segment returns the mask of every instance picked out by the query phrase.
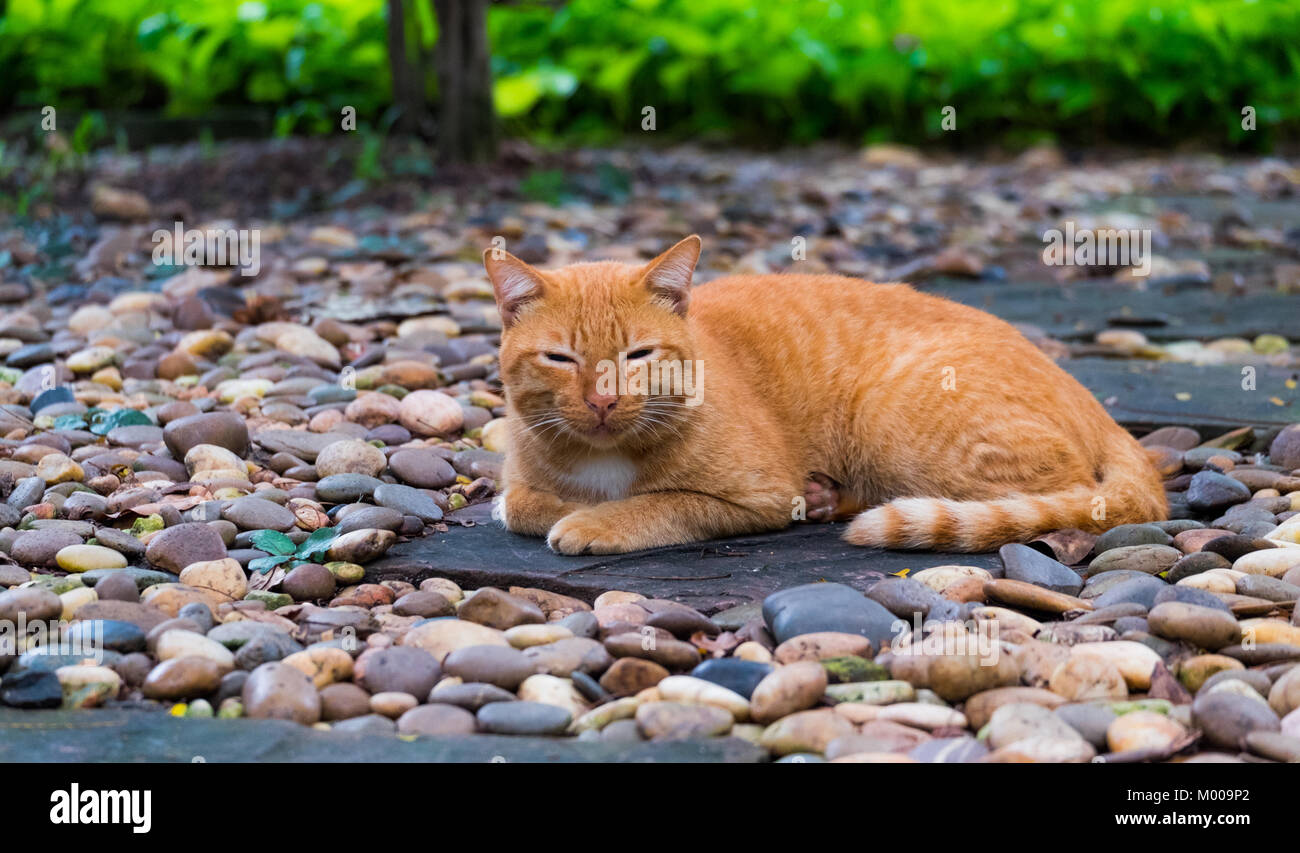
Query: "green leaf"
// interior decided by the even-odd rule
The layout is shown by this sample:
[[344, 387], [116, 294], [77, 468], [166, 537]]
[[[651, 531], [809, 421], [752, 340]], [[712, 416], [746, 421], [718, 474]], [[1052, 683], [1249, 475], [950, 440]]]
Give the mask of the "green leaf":
[[154, 425], [150, 418], [138, 409], [122, 408], [109, 413], [103, 413], [94, 417], [89, 430], [96, 435], [104, 435], [113, 429], [119, 427], [137, 425]]
[[276, 555], [271, 556], [256, 558], [250, 561], [248, 565], [250, 570], [263, 574], [269, 573], [273, 569], [283, 563], [291, 559], [291, 555]]
[[249, 540], [257, 549], [265, 551], [273, 555], [284, 556], [286, 559], [294, 554], [296, 547], [292, 540], [285, 534], [274, 530], [260, 530], [253, 533], [249, 536]]
[[313, 532], [297, 549], [295, 558], [304, 561], [308, 561], [312, 558], [327, 552], [336, 534], [335, 527], [323, 527]]

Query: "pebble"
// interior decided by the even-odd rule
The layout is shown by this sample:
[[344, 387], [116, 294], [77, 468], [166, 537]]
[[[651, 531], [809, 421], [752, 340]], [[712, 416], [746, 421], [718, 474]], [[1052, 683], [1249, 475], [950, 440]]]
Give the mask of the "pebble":
[[699, 704], [722, 708], [729, 712], [736, 721], [743, 722], [750, 719], [751, 711], [749, 700], [733, 691], [709, 681], [685, 675], [674, 675], [661, 680], [657, 685], [659, 695], [664, 701], [688, 704]]
[[51, 567], [55, 565], [57, 553], [65, 547], [82, 544], [82, 537], [72, 532], [56, 529], [40, 529], [20, 532], [9, 551], [11, 557], [24, 566], [39, 567]]
[[725, 709], [708, 705], [683, 703], [667, 701], [651, 701], [638, 707], [635, 714], [636, 723], [642, 735], [650, 740], [677, 740], [718, 736], [729, 732], [734, 722], [734, 716]]
[[690, 673], [693, 677], [715, 683], [751, 701], [755, 688], [776, 669], [769, 663], [749, 661], [732, 657], [706, 660], [695, 667]]
[[194, 587], [213, 591], [232, 600], [241, 599], [248, 593], [248, 583], [244, 572], [237, 560], [227, 557], [221, 559], [209, 560], [190, 563], [180, 573], [178, 582]]
[[31, 623], [55, 618], [62, 613], [63, 604], [58, 595], [49, 590], [37, 587], [23, 587], [0, 592], [0, 622], [7, 623], [17, 622], [20, 617]]
[[767, 724], [798, 711], [806, 710], [820, 701], [828, 685], [826, 669], [819, 662], [803, 661], [782, 666], [773, 671], [757, 684], [750, 698], [750, 712], [755, 722]]
[[1242, 739], [1253, 731], [1276, 732], [1280, 730], [1280, 720], [1265, 702], [1228, 692], [1211, 692], [1198, 695], [1192, 706], [1193, 721], [1209, 744], [1231, 750], [1239, 749]]
[[456, 619], [432, 620], [416, 626], [401, 638], [400, 643], [405, 646], [411, 646], [425, 650], [441, 663], [450, 652], [460, 648], [478, 645], [497, 645], [509, 647], [509, 643], [501, 631], [481, 625]]
[[519, 625], [545, 623], [545, 617], [539, 607], [531, 602], [492, 587], [485, 587], [477, 591], [462, 604], [458, 611], [458, 618], [488, 626], [502, 631]]
[[319, 693], [308, 677], [297, 669], [278, 662], [261, 664], [250, 674], [242, 689], [242, 703], [247, 717], [291, 720], [303, 724], [309, 725], [318, 721], [321, 715], [321, 702]]
[[1214, 650], [1239, 642], [1242, 634], [1236, 619], [1229, 613], [1206, 607], [1174, 601], [1157, 604], [1148, 614], [1147, 620], [1152, 632], [1168, 639], [1185, 641], [1199, 648]]
[[80, 665], [62, 666], [55, 670], [55, 674], [62, 688], [63, 695], [62, 708], [67, 709], [77, 709], [99, 707], [109, 700], [117, 697], [123, 685], [121, 677], [113, 670], [106, 666], [79, 664]]
[[0, 683], [0, 705], [21, 709], [34, 710], [58, 708], [63, 704], [63, 689], [58, 677], [52, 671], [42, 670], [30, 670], [6, 675]]
[[[773, 754], [778, 756], [801, 752], [825, 753], [828, 745], [837, 738], [855, 734], [856, 730], [852, 723], [830, 709], [804, 710], [787, 716], [766, 727], [759, 742]], [[637, 716], [640, 723], [641, 710]]]
[[441, 489], [453, 483], [457, 475], [451, 463], [431, 450], [423, 449], [399, 450], [388, 458], [388, 465], [393, 474], [409, 486], [424, 489]]
[[998, 551], [1003, 564], [1006, 578], [1040, 586], [1049, 590], [1071, 596], [1077, 596], [1082, 589], [1083, 580], [1078, 574], [1059, 562], [1030, 547], [1019, 544], [1007, 544]]
[[1167, 532], [1152, 524], [1128, 524], [1117, 526], [1101, 534], [1094, 544], [1092, 552], [1094, 556], [1115, 548], [1148, 544], [1161, 545], [1169, 545], [1175, 542], [1175, 537], [1171, 537]]
[[1074, 702], [1091, 701], [1127, 697], [1128, 686], [1121, 671], [1113, 662], [1092, 657], [1073, 656], [1058, 665], [1051, 675], [1047, 686], [1052, 692]]
[[459, 430], [464, 422], [464, 413], [461, 407], [452, 397], [435, 390], [416, 390], [402, 398], [399, 408], [398, 418], [402, 426], [419, 436], [432, 436], [447, 435]]
[[337, 474], [320, 479], [316, 484], [315, 493], [318, 499], [334, 503], [351, 503], [361, 498], [373, 495], [376, 490], [384, 485], [383, 481], [362, 474]]
[[517, 701], [516, 694], [497, 686], [489, 684], [469, 682], [460, 683], [453, 680], [440, 682], [429, 695], [429, 702], [451, 704], [474, 713], [483, 706], [492, 702]]
[[222, 667], [211, 658], [196, 656], [182, 656], [165, 660], [151, 670], [143, 684], [142, 691], [147, 698], [171, 701], [186, 700], [210, 695], [216, 691], [224, 673]]
[[[563, 734], [568, 728], [573, 718], [568, 710], [554, 705], [528, 701], [494, 702], [482, 706], [476, 713], [477, 724], [482, 731], [496, 734], [541, 736]], [[726, 716], [730, 725], [730, 716], [718, 711]]]
[[1138, 710], [1117, 717], [1107, 729], [1106, 738], [1109, 749], [1114, 752], [1123, 752], [1133, 750], [1146, 750], [1167, 751], [1187, 737], [1186, 729], [1164, 714]]
[[172, 630], [160, 635], [154, 647], [154, 655], [160, 662], [179, 657], [192, 656], [202, 657], [211, 660], [221, 668], [223, 673], [235, 668], [234, 655], [223, 645], [201, 634], [184, 630]]
[[218, 530], [203, 522], [190, 522], [168, 527], [151, 538], [146, 548], [146, 558], [150, 565], [162, 570], [176, 574], [193, 563], [225, 559], [226, 547]]
[[535, 662], [521, 651], [512, 647], [492, 644], [458, 648], [447, 655], [443, 662], [443, 668], [447, 674], [458, 677], [467, 682], [480, 682], [492, 684], [508, 690], [515, 690], [528, 678], [537, 672]]
[[297, 601], [312, 601], [331, 598], [335, 594], [336, 586], [335, 576], [325, 566], [311, 563], [304, 563], [290, 570], [282, 580], [280, 586], [282, 591]]
[[778, 643], [806, 634], [828, 632], [856, 634], [866, 638], [876, 647], [881, 647], [892, 638], [895, 618], [887, 609], [848, 586], [836, 583], [821, 583], [789, 588], [768, 596], [763, 603], [763, 619]]
[[1141, 572], [1145, 574], [1154, 575], [1167, 571], [1184, 555], [1178, 549], [1167, 545], [1133, 545], [1113, 548], [1095, 557], [1087, 568], [1090, 577], [1105, 572], [1124, 570]]
[[70, 572], [83, 572], [101, 568], [112, 569], [124, 568], [127, 564], [125, 556], [114, 550], [100, 546], [77, 544], [63, 547], [55, 554], [55, 560], [58, 567]]
[[382, 556], [397, 540], [396, 534], [390, 530], [364, 529], [354, 531], [337, 536], [332, 542], [326, 554], [326, 558], [332, 561], [364, 564]]
[[396, 720], [419, 705], [419, 700], [414, 696], [401, 692], [386, 692], [375, 694], [370, 697], [370, 708], [373, 713], [391, 719]]
[[[429, 590], [417, 590], [398, 598], [393, 605], [393, 612], [399, 615], [430, 618], [451, 616], [455, 614], [455, 607], [440, 593]], [[513, 645], [520, 648], [536, 644], [552, 642], [565, 636], [572, 636], [571, 632], [561, 628], [551, 629], [547, 626], [536, 626], [547, 630], [547, 635], [537, 637], [534, 642], [526, 642], [522, 645], [515, 638], [510, 637], [510, 631], [506, 632], [508, 641]], [[520, 626], [509, 630], [514, 631], [533, 626]]]
[[418, 706], [407, 711], [398, 718], [397, 729], [400, 734], [409, 735], [445, 736], [468, 735], [477, 732], [478, 722], [474, 714], [469, 711], [450, 704], [432, 704]]
[[370, 712], [370, 695], [366, 690], [351, 682], [341, 682], [328, 685], [319, 691], [321, 706], [320, 720], [325, 721], [339, 721], [364, 716]]
[[661, 681], [669, 676], [669, 671], [658, 663], [640, 658], [629, 657], [616, 660], [600, 678], [599, 683], [602, 688], [614, 696], [630, 696], [657, 685]]
[[840, 632], [821, 631], [798, 635], [780, 644], [773, 652], [773, 657], [778, 663], [787, 664], [802, 660], [818, 661], [849, 656], [868, 657], [872, 656], [872, 645], [869, 639], [860, 635]]
[[317, 472], [322, 477], [343, 474], [352, 474], [372, 477], [376, 477], [388, 467], [388, 460], [382, 450], [364, 441], [356, 439], [345, 439], [329, 444], [317, 456], [314, 464]]
[[1251, 495], [1249, 488], [1239, 481], [1216, 472], [1203, 470], [1193, 476], [1186, 492], [1187, 505], [1195, 511], [1208, 512], [1217, 512], [1231, 505], [1242, 503], [1250, 499]]
[[251, 496], [234, 500], [222, 509], [221, 516], [243, 530], [274, 530], [284, 532], [294, 530], [296, 523], [296, 519], [292, 511], [272, 501], [258, 497]]

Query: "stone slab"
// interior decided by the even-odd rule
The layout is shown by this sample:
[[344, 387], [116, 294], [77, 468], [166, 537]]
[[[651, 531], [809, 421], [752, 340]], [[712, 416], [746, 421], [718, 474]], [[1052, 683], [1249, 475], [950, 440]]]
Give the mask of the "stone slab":
[[400, 579], [415, 583], [427, 577], [446, 577], [469, 587], [515, 585], [537, 587], [592, 601], [599, 593], [615, 588], [680, 601], [708, 613], [757, 601], [782, 588], [823, 581], [840, 582], [861, 589], [891, 573], [953, 563], [990, 567], [1000, 566], [996, 554], [953, 554], [878, 550], [852, 546], [840, 540], [843, 524], [801, 524], [780, 531], [609, 556], [565, 556], [552, 553], [541, 538], [519, 536], [489, 522], [395, 545], [383, 559], [367, 566], [367, 581]]
[[1242, 389], [1243, 375], [1241, 365], [1199, 365], [1169, 362], [1088, 358], [1063, 360], [1060, 365], [1094, 393], [1118, 422], [1140, 434], [1162, 425], [1183, 425], [1199, 429], [1205, 439], [1241, 426], [1274, 427], [1300, 422], [1300, 391], [1285, 384], [1298, 378], [1296, 370], [1255, 364], [1255, 390]]
[[919, 289], [992, 313], [1009, 322], [1034, 326], [1053, 337], [1069, 341], [1089, 341], [1100, 331], [1112, 328], [1130, 328], [1141, 332], [1153, 341], [1208, 339], [1231, 336], [1252, 337], [1265, 333], [1295, 335], [1295, 317], [1300, 316], [1300, 294], [1266, 292], [1232, 295], [1215, 292], [1207, 286], [1141, 290], [1103, 280], [1086, 280], [1064, 285], [1053, 282], [957, 282], [945, 279], [915, 285]]
[[181, 719], [162, 712], [111, 709], [83, 711], [24, 711], [0, 708], [0, 762], [67, 763], [229, 763], [238, 762], [461, 763], [501, 762], [512, 763], [558, 763], [613, 762], [623, 763], [756, 762], [769, 760], [765, 750], [736, 737], [624, 745], [579, 742], [573, 739], [474, 735], [462, 737], [422, 737], [407, 741], [394, 736], [322, 732], [287, 721], [257, 720]]

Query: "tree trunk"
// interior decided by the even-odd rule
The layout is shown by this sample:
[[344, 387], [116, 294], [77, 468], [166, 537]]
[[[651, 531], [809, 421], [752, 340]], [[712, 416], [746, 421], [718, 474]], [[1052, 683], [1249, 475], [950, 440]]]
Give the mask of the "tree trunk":
[[438, 112], [437, 149], [443, 162], [456, 163], [489, 160], [495, 156], [496, 141], [486, 20], [488, 0], [432, 0], [438, 27], [438, 39], [435, 56], [440, 102]]
[[387, 42], [394, 103], [399, 113], [393, 129], [402, 133], [413, 133], [419, 129], [421, 117], [425, 110], [422, 81], [422, 70], [418, 64], [413, 64], [408, 49], [404, 0], [387, 0]]

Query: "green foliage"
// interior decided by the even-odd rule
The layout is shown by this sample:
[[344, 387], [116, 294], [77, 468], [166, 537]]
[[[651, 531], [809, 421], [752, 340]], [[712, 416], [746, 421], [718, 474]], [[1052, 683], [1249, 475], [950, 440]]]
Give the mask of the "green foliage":
[[335, 528], [325, 527], [316, 530], [300, 545], [295, 546], [292, 540], [283, 533], [271, 530], [263, 530], [252, 533], [249, 538], [255, 548], [268, 552], [268, 556], [257, 558], [249, 562], [249, 569], [264, 574], [285, 562], [293, 566], [312, 561], [328, 551], [336, 534]]
[[199, 3], [182, 0], [11, 0], [0, 26], [0, 108], [8, 96], [12, 107], [31, 109], [57, 103], [59, 110], [161, 108], [173, 116], [199, 116], [217, 106], [264, 106], [275, 109], [278, 131], [324, 133], [338, 126], [339, 111], [346, 105], [379, 109], [389, 101], [383, 6], [381, 0], [205, 0]]
[[[643, 109], [654, 107], [658, 134], [673, 138], [721, 137], [764, 144], [823, 138], [941, 140], [940, 109], [955, 106], [959, 142], [1022, 141], [1051, 133], [1068, 142], [1118, 138], [1166, 144], [1191, 136], [1223, 144], [1251, 137], [1241, 126], [1241, 108], [1254, 106], [1258, 122], [1255, 143], [1300, 128], [1300, 5], [1291, 0], [789, 0], [570, 0], [560, 5], [494, 4], [489, 15], [497, 111], [510, 131], [530, 136], [604, 141], [642, 133]], [[197, 116], [218, 106], [274, 109], [276, 134], [333, 132], [343, 105], [354, 105], [362, 122], [381, 129], [390, 100], [382, 0], [9, 0], [0, 28], [0, 106], [33, 110], [46, 103], [69, 109], [161, 108], [173, 116]], [[102, 140], [102, 126], [77, 127], [73, 151]], [[425, 3], [416, 3], [424, 43], [435, 37]], [[361, 170], [373, 176], [378, 165], [367, 161]]]
[[[525, 133], [595, 128], [597, 132], [640, 133], [643, 107], [655, 107], [658, 130], [675, 138], [717, 134], [763, 143], [842, 136], [920, 141], [941, 138], [940, 109], [955, 106], [959, 139], [986, 142], [1014, 133], [1052, 132], [1070, 141], [1107, 136], [1166, 143], [1190, 136], [1221, 142], [1242, 139], [1241, 107], [1255, 107], [1260, 131], [1300, 125], [1300, 103], [1293, 90], [1300, 66], [1300, 7], [1290, 0], [1016, 0], [965, 4], [956, 0], [785, 0], [763, 4], [747, 0], [570, 0], [557, 15], [542, 9], [498, 10], [490, 21], [500, 114]], [[542, 82], [562, 73], [578, 85], [551, 92]]]

